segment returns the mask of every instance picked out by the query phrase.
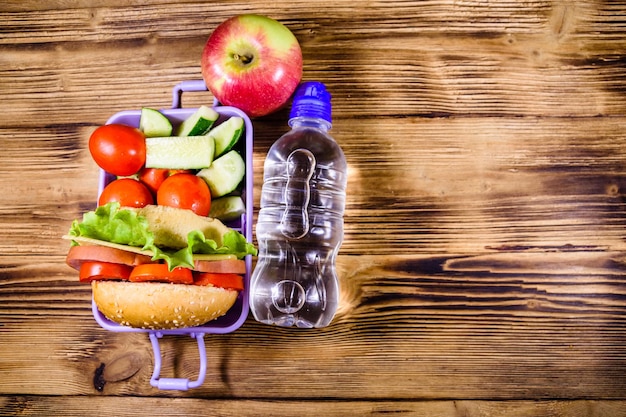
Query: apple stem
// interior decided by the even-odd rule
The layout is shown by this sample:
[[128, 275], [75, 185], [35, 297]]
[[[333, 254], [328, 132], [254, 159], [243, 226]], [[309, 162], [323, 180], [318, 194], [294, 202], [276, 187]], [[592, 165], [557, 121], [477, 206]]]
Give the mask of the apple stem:
[[245, 65], [249, 64], [253, 60], [253, 56], [249, 55], [247, 55], [233, 54], [233, 59], [241, 61], [241, 63]]

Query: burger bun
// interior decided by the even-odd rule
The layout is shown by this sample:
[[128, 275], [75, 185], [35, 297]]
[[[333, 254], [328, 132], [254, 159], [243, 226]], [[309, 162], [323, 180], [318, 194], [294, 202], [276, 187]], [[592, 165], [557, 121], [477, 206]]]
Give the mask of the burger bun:
[[224, 315], [234, 304], [237, 298], [238, 291], [211, 286], [187, 285], [153, 282], [101, 281], [92, 281], [93, 299], [99, 311], [107, 318], [119, 324], [136, 328], [151, 329], [172, 329], [198, 326]]

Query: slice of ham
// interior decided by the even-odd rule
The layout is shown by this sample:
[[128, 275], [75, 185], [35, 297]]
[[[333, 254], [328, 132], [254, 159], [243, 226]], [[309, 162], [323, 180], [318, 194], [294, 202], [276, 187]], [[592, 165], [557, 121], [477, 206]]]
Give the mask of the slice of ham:
[[246, 273], [246, 266], [244, 260], [232, 259], [224, 259], [222, 260], [196, 260], [194, 263], [194, 269], [201, 272], [220, 273], [225, 273], [240, 274], [242, 275]]
[[123, 264], [133, 266], [152, 262], [150, 256], [144, 255], [109, 247], [93, 245], [81, 245], [79, 246], [72, 246], [69, 250], [66, 259], [68, 265], [76, 270], [80, 270], [80, 266], [87, 261], [96, 261]]
[[[90, 261], [96, 261], [123, 264], [133, 266], [149, 263], [153, 263], [151, 256], [107, 246], [93, 245], [80, 245], [71, 247], [66, 258], [66, 263], [76, 270], [80, 270], [80, 266], [85, 262]], [[232, 259], [219, 259], [211, 260], [203, 259], [194, 261], [194, 270], [202, 272], [218, 273], [246, 274], [246, 265], [244, 260]]]

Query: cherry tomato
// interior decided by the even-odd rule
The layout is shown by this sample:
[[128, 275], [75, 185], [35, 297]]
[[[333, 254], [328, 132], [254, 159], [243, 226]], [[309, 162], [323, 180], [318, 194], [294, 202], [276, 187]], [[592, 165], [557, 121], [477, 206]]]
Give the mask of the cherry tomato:
[[129, 281], [134, 282], [167, 282], [181, 284], [193, 284], [193, 275], [190, 269], [182, 267], [177, 267], [170, 271], [167, 264], [154, 264], [142, 264], [134, 267], [129, 277]]
[[79, 282], [90, 282], [94, 280], [127, 280], [132, 272], [133, 267], [128, 265], [105, 262], [92, 261], [88, 262], [84, 262], [81, 266], [79, 272]]
[[168, 169], [154, 168], [143, 168], [138, 175], [139, 180], [156, 196], [157, 191], [161, 185], [170, 174], [170, 172]]
[[163, 182], [166, 179], [170, 176], [180, 173], [189, 173], [192, 171], [186, 170], [176, 170], [157, 168], [142, 168], [138, 175], [139, 180], [146, 185], [151, 192], [155, 195]]
[[194, 284], [204, 286], [208, 285], [228, 289], [240, 291], [244, 289], [243, 277], [240, 275], [229, 273], [209, 273], [197, 272], [193, 274], [194, 276]]
[[89, 141], [89, 150], [95, 162], [103, 169], [112, 174], [120, 176], [128, 176], [137, 173], [145, 163], [146, 155], [145, 135], [138, 129], [129, 126], [118, 124], [111, 124], [98, 127], [91, 135]]
[[189, 174], [193, 172], [191, 170], [181, 169], [172, 169], [170, 170], [169, 171], [169, 176], [176, 175], [176, 174], [185, 173]]
[[180, 173], [168, 177], [162, 184], [158, 190], [157, 195], [157, 204], [173, 207], [192, 210], [195, 213], [202, 216], [207, 216], [210, 210], [211, 202], [211, 196], [209, 187], [203, 179], [193, 174], [185, 173]]
[[147, 187], [143, 183], [131, 178], [123, 178], [112, 181], [104, 188], [98, 200], [98, 205], [101, 206], [114, 201], [119, 202], [120, 206], [141, 208], [147, 205], [154, 204], [154, 200], [153, 196]]

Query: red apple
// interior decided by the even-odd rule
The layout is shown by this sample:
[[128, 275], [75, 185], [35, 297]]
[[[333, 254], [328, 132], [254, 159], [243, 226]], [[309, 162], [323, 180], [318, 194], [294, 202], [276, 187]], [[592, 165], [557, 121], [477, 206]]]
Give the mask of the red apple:
[[291, 31], [281, 23], [265, 16], [250, 14], [234, 16], [220, 24], [209, 37], [202, 54], [201, 61], [202, 76], [208, 88], [221, 104], [237, 107], [251, 117], [263, 116], [278, 110], [288, 101], [302, 78], [302, 55], [300, 45]]

